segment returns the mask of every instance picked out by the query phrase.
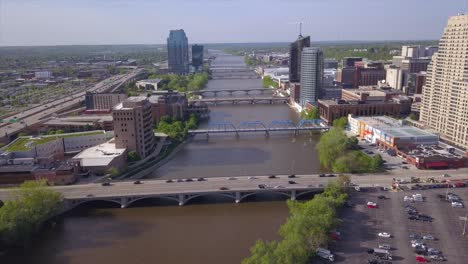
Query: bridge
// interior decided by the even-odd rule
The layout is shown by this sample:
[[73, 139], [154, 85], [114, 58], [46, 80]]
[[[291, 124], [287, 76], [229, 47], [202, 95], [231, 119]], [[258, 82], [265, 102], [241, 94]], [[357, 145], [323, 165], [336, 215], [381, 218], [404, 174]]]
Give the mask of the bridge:
[[[65, 206], [62, 211], [67, 211], [79, 205], [95, 201], [105, 201], [116, 204], [122, 208], [128, 207], [138, 201], [159, 199], [162, 200], [172, 201], [176, 204], [182, 206], [199, 197], [227, 197], [237, 204], [249, 197], [270, 194], [280, 195], [288, 199], [294, 200], [304, 195], [320, 192], [328, 182], [328, 178], [317, 177], [319, 175], [297, 175], [296, 178], [290, 178], [286, 175], [279, 175], [274, 178], [269, 178], [269, 176], [248, 176], [226, 178], [226, 177], [207, 178], [202, 181], [195, 179], [189, 182], [185, 181], [179, 182], [175, 180], [169, 184], [164, 180], [142, 180], [140, 185], [132, 182], [113, 182], [108, 186], [103, 186], [100, 184], [84, 184], [65, 186], [59, 186], [49, 187], [61, 193], [65, 200]], [[0, 189], [0, 200], [6, 201], [14, 198], [13, 190], [9, 189]], [[359, 176], [352, 180], [358, 183], [366, 183], [370, 182], [369, 177]], [[374, 179], [373, 183], [384, 182], [386, 186], [390, 185], [391, 178], [387, 177], [382, 177], [378, 180]], [[259, 185], [264, 185], [264, 188], [260, 188]]]
[[284, 103], [284, 104], [289, 102], [289, 97], [241, 97], [237, 98], [231, 97], [227, 97], [225, 98], [213, 98], [193, 99], [189, 100], [189, 103], [203, 103], [217, 105], [222, 103], [241, 104], [239, 103], [256, 104], [261, 104], [261, 103], [265, 104]]
[[221, 75], [212, 75], [211, 78], [212, 80], [216, 80], [233, 79], [259, 79], [260, 77], [256, 75], [237, 74], [236, 74], [225, 74]]
[[228, 94], [230, 97], [231, 95], [240, 93], [248, 95], [253, 94], [259, 94], [263, 95], [265, 93], [275, 93], [276, 91], [275, 89], [267, 88], [242, 88], [240, 89], [232, 89], [212, 90], [204, 90], [194, 91], [190, 92], [191, 94], [205, 96], [209, 95], [218, 96], [218, 94]]
[[235, 133], [237, 137], [241, 133], [248, 133], [259, 132], [264, 133], [267, 137], [272, 132], [281, 132], [290, 131], [295, 133], [293, 134], [297, 134], [301, 131], [325, 131], [331, 129], [323, 120], [317, 119], [319, 120], [301, 120], [297, 125], [291, 120], [273, 120], [270, 124], [266, 125], [260, 121], [254, 121], [242, 122], [236, 126], [229, 122], [211, 122], [208, 124], [208, 128], [202, 129], [190, 130], [187, 132], [191, 135], [204, 134], [208, 136], [211, 134], [216, 134]]

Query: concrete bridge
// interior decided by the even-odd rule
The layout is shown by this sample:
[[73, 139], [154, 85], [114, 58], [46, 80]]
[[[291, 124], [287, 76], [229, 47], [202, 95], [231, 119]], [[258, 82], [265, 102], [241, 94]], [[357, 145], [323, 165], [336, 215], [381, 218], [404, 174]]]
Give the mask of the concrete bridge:
[[189, 103], [203, 103], [217, 105], [222, 103], [241, 104], [239, 103], [256, 104], [265, 104], [284, 103], [284, 104], [289, 102], [289, 97], [247, 97], [231, 98], [227, 97], [225, 98], [211, 98], [197, 99], [193, 99], [189, 100]]
[[242, 94], [250, 95], [251, 94], [258, 94], [262, 95], [265, 93], [270, 93], [274, 94], [276, 91], [275, 89], [267, 88], [242, 88], [240, 89], [232, 89], [212, 90], [204, 90], [194, 91], [190, 92], [191, 94], [205, 96], [210, 95], [217, 96], [220, 94], [226, 94], [230, 96], [241, 93]]
[[233, 74], [214, 75], [211, 76], [211, 79], [214, 80], [235, 79], [259, 79], [260, 77], [256, 75], [246, 74], [237, 74], [233, 73]]

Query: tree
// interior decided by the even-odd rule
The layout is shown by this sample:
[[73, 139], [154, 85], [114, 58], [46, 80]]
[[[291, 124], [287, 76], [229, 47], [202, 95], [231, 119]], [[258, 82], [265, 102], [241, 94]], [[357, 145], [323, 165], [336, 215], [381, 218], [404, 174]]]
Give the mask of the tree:
[[111, 167], [108, 171], [109, 175], [110, 173], [112, 177], [118, 176], [120, 173], [119, 169], [115, 167]]
[[274, 80], [269, 76], [264, 76], [263, 79], [263, 87], [266, 88], [275, 87], [273, 88], [278, 88], [279, 86], [278, 82]]
[[409, 116], [410, 119], [416, 121], [420, 120], [419, 119], [418, 117], [415, 113], [411, 113]]
[[344, 133], [341, 129], [332, 128], [331, 130], [322, 135], [318, 144], [317, 143], [317, 147], [319, 154], [320, 163], [327, 169], [331, 169], [335, 160], [336, 159], [344, 154], [347, 148], [348, 144], [348, 139]]
[[381, 171], [384, 165], [384, 161], [380, 154], [378, 154], [374, 156], [371, 164], [372, 168], [373, 171], [378, 172], [376, 171]]
[[347, 150], [348, 149], [358, 149], [358, 139], [355, 137], [352, 137], [348, 138]]
[[55, 134], [63, 134], [66, 132], [64, 130], [58, 129], [60, 130], [56, 130]]
[[347, 122], [347, 117], [342, 117], [333, 121], [333, 127], [339, 128], [344, 130], [346, 128], [348, 121]]
[[132, 150], [133, 151], [129, 151], [127, 159], [130, 163], [131, 162], [137, 161], [141, 159], [137, 152]]
[[23, 246], [27, 244], [35, 233], [39, 231], [41, 225], [55, 214], [61, 205], [62, 199], [61, 194], [51, 189], [47, 188], [47, 183], [44, 179], [39, 181], [29, 181], [24, 183], [17, 189], [13, 191], [15, 199], [6, 201], [0, 209], [0, 244], [11, 246]]
[[312, 120], [316, 119], [320, 119], [320, 115], [318, 107], [315, 107], [310, 110], [308, 110], [306, 109], [301, 112], [301, 116], [303, 119]]

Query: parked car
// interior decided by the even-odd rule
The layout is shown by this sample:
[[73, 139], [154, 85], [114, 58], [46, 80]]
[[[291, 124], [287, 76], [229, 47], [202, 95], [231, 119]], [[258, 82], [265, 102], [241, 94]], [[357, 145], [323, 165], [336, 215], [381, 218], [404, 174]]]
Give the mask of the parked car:
[[390, 250], [391, 248], [392, 247], [388, 244], [379, 244], [378, 247], [379, 249], [383, 249]]
[[432, 235], [424, 235], [422, 238], [422, 239], [427, 240], [435, 240], [434, 236]]
[[387, 199], [387, 197], [383, 195], [380, 195], [376, 198], [381, 199]]
[[414, 201], [413, 197], [408, 196], [404, 196], [404, 202], [414, 202]]
[[135, 184], [141, 184], [143, 183], [139, 180], [138, 180], [133, 183]]
[[373, 202], [368, 202], [367, 205], [368, 208], [372, 208], [373, 209], [378, 208], [377, 204]]
[[259, 183], [258, 188], [263, 189], [267, 186], [264, 184], [260, 184]]
[[445, 261], [445, 259], [443, 255], [431, 255], [429, 256], [431, 260], [440, 261]]
[[454, 208], [462, 208], [464, 207], [463, 203], [459, 202], [455, 202], [455, 201], [451, 203], [451, 206]]
[[385, 238], [390, 238], [391, 236], [392, 235], [386, 232], [381, 232], [377, 234], [379, 235], [377, 236]]
[[336, 177], [336, 175], [332, 174], [328, 174], [327, 177]]

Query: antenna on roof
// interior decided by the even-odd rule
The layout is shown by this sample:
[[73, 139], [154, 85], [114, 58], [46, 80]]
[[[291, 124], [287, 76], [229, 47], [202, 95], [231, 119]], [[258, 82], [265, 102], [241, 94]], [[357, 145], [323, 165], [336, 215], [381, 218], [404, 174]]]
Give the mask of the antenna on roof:
[[299, 24], [299, 36], [302, 37], [302, 26], [303, 22], [297, 22], [295, 23]]

